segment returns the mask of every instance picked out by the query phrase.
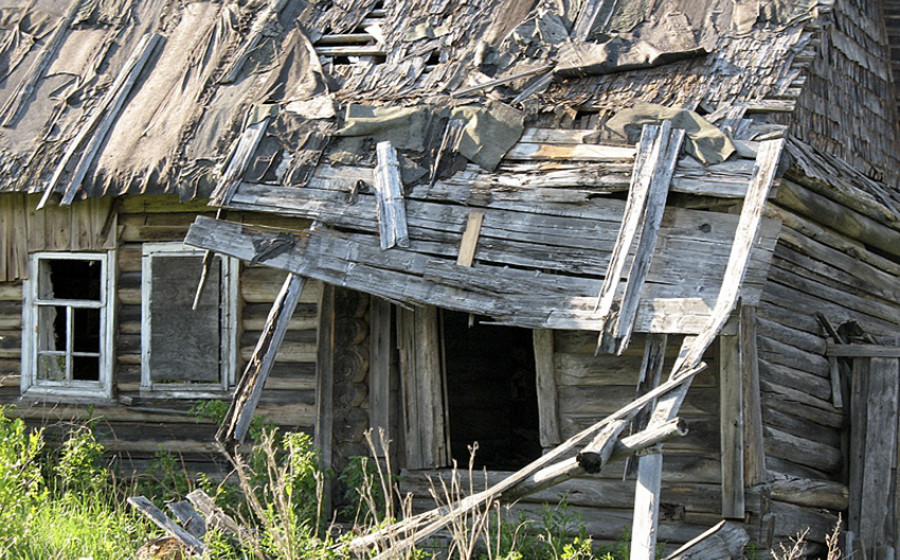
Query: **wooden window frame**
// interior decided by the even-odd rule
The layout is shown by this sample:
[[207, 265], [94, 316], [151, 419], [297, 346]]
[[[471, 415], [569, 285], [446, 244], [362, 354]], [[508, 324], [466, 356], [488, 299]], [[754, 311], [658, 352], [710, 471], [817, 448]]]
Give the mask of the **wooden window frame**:
[[144, 243], [142, 250], [141, 312], [141, 395], [145, 397], [170, 398], [216, 398], [226, 396], [235, 387], [238, 358], [238, 281], [240, 264], [238, 259], [221, 255], [220, 304], [223, 315], [220, 323], [221, 359], [218, 383], [157, 383], [153, 381], [150, 365], [151, 345], [151, 310], [150, 306], [152, 289], [151, 265], [154, 257], [203, 256], [206, 252], [177, 242], [166, 243]]
[[[24, 283], [21, 391], [23, 398], [33, 398], [63, 402], [88, 402], [92, 403], [112, 401], [113, 349], [115, 286], [115, 251], [101, 252], [38, 252], [30, 254], [28, 279]], [[78, 380], [37, 380], [37, 362], [39, 325], [38, 309], [50, 305], [68, 309], [87, 308], [100, 309], [98, 381]], [[101, 266], [101, 286], [99, 302], [84, 300], [46, 299], [39, 296], [40, 262], [52, 260], [98, 261]], [[68, 343], [65, 352], [67, 365], [75, 352]]]

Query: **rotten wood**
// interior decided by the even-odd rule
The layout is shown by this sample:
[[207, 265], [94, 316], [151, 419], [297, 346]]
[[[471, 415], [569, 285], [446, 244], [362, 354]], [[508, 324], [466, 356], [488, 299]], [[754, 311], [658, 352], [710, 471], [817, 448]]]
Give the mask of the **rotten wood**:
[[244, 174], [252, 161], [252, 157], [265, 134], [270, 122], [270, 117], [264, 117], [259, 121], [249, 124], [241, 134], [227, 165], [211, 196], [211, 203], [219, 206], [228, 205], [237, 189]]
[[235, 442], [243, 443], [267, 379], [275, 363], [275, 358], [281, 345], [304, 286], [304, 278], [289, 273], [275, 302], [274, 302], [252, 356], [235, 390], [230, 407], [216, 436], [217, 441], [231, 445]]

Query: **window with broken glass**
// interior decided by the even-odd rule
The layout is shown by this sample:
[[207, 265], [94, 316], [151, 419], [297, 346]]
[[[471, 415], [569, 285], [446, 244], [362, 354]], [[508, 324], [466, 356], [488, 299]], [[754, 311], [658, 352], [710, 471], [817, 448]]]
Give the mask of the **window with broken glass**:
[[[144, 395], [193, 398], [221, 395], [233, 386], [237, 355], [237, 316], [236, 312], [238, 261], [212, 254], [205, 258], [205, 252], [177, 243], [153, 243], [143, 245], [142, 266], [142, 368], [141, 390]], [[198, 282], [204, 285], [194, 306]]]
[[31, 268], [25, 291], [24, 319], [26, 336], [23, 347], [22, 390], [24, 395], [65, 398], [111, 398], [111, 344], [110, 340], [112, 313], [113, 276], [110, 272], [111, 253], [37, 253], [32, 255], [30, 263]]

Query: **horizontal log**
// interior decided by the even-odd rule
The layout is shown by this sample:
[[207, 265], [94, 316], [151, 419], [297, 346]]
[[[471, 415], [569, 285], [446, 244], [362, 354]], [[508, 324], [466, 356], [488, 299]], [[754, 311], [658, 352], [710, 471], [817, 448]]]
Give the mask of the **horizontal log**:
[[843, 455], [840, 449], [796, 436], [769, 426], [764, 426], [766, 454], [786, 459], [799, 464], [806, 465], [823, 472], [830, 473], [839, 473], [843, 465]]
[[0, 301], [22, 301], [22, 286], [21, 282], [17, 283], [10, 283], [0, 282]]
[[769, 483], [765, 486], [770, 493], [771, 499], [807, 507], [829, 509], [835, 511], [846, 511], [849, 506], [849, 488], [842, 483], [825, 480], [817, 480], [805, 478], [786, 478]]
[[837, 357], [852, 357], [856, 358], [879, 357], [893, 357], [900, 358], [900, 346], [895, 346], [872, 344], [836, 344], [829, 341], [826, 350], [828, 356]]

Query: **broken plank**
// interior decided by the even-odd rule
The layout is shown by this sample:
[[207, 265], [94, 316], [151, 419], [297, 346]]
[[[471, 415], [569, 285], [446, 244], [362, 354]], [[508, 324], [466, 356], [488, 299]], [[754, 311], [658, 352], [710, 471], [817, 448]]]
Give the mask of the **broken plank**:
[[217, 506], [212, 498], [202, 490], [198, 489], [193, 491], [185, 496], [194, 507], [205, 519], [208, 527], [214, 527], [226, 533], [237, 537], [242, 540], [246, 540], [248, 536], [248, 531], [239, 524], [230, 516]]
[[143, 496], [126, 498], [128, 503], [147, 517], [155, 524], [162, 529], [168, 534], [186, 545], [193, 554], [198, 556], [203, 554], [204, 550], [203, 543], [193, 535], [179, 526], [149, 500]]
[[660, 159], [656, 161], [650, 184], [639, 244], [632, 261], [625, 292], [614, 328], [614, 335], [617, 354], [621, 355], [628, 347], [637, 312], [641, 292], [647, 278], [652, 257], [655, 251], [669, 187], [676, 161], [681, 150], [685, 135], [685, 130], [673, 129], [668, 121], [664, 121], [660, 132], [661, 138]]
[[304, 278], [291, 273], [287, 277], [277, 298], [273, 305], [252, 356], [235, 390], [230, 407], [216, 436], [217, 441], [230, 443], [234, 442], [243, 443], [248, 431], [253, 414], [261, 396], [264, 385], [271, 371], [291, 318], [299, 300], [304, 284]]
[[[601, 326], [597, 344], [597, 350], [611, 351], [612, 347], [608, 342], [612, 335], [612, 326], [617, 319], [616, 298], [628, 256], [643, 222], [653, 176], [662, 154], [664, 136], [662, 127], [654, 125], [644, 125], [642, 132], [632, 174], [632, 178], [624, 213], [603, 283], [597, 298], [596, 312]], [[666, 130], [670, 130], [671, 123]]]
[[400, 171], [400, 167], [396, 151], [389, 140], [376, 144], [377, 161], [374, 177], [374, 186], [376, 193], [376, 207], [379, 229], [381, 250], [385, 250], [395, 246], [409, 247], [409, 237]]
[[201, 540], [206, 532], [206, 524], [203, 518], [192, 506], [189, 501], [178, 501], [176, 502], [170, 502], [166, 504], [168, 508], [176, 517], [181, 525], [191, 534]]
[[688, 542], [664, 559], [667, 560], [739, 560], [744, 558], [744, 547], [750, 542], [750, 537], [744, 529], [736, 525], [723, 520], [711, 528]]
[[473, 263], [479, 237], [484, 217], [484, 212], [472, 210], [469, 215], [466, 228], [463, 234], [458, 257], [456, 263], [462, 266], [471, 267]]

